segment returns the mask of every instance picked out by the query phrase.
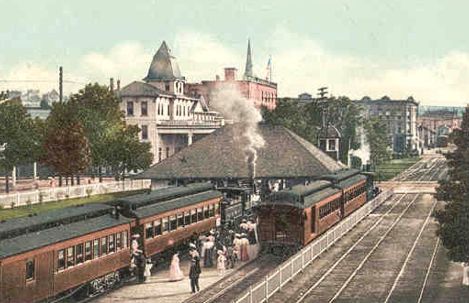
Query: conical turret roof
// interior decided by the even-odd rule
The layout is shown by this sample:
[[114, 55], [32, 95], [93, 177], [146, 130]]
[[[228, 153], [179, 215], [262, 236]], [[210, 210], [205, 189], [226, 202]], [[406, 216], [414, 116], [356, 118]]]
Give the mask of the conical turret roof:
[[167, 45], [165, 41], [163, 41], [160, 47], [154, 56], [149, 69], [147, 76], [142, 80], [147, 81], [154, 81], [169, 80], [184, 79], [181, 75], [177, 62], [175, 57], [171, 55], [171, 52]]

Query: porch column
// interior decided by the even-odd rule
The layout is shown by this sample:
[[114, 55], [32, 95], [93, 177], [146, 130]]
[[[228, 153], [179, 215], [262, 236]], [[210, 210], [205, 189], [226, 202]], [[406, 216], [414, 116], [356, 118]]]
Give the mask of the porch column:
[[187, 142], [189, 147], [193, 142], [193, 134], [191, 130], [189, 133], [188, 131], [187, 138], [188, 136], [188, 140]]

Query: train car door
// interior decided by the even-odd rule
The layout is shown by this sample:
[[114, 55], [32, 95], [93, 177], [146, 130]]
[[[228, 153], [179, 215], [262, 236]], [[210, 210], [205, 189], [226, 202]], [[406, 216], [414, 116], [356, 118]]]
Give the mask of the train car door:
[[316, 232], [316, 208], [314, 205], [311, 209], [311, 234], [315, 234]]

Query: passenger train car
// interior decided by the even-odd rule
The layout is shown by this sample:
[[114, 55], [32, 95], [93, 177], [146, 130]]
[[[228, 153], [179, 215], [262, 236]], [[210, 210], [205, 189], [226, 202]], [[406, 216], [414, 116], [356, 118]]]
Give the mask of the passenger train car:
[[364, 175], [355, 170], [347, 170], [331, 175], [325, 176], [322, 180], [318, 180], [305, 185], [298, 185], [273, 193], [257, 207], [259, 234], [260, 240], [264, 248], [275, 253], [281, 248], [287, 246], [294, 250], [307, 244], [360, 207], [368, 200], [367, 189], [370, 184], [371, 175]]
[[140, 247], [147, 257], [153, 257], [188, 240], [195, 233], [207, 232], [220, 222], [220, 204], [222, 197], [221, 192], [214, 190], [212, 184], [200, 183], [180, 187], [168, 188], [117, 200], [109, 204], [92, 204], [65, 208], [28, 217], [14, 219], [0, 222], [0, 302], [4, 303], [19, 302], [24, 303], [50, 300], [69, 294], [81, 293], [87, 296], [91, 296], [115, 285], [128, 271], [131, 259], [130, 236], [138, 233], [142, 242]]

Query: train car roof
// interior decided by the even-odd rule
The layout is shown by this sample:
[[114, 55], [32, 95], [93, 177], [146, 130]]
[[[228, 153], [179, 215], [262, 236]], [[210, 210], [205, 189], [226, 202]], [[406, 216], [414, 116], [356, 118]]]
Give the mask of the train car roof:
[[86, 218], [95, 217], [103, 214], [108, 213], [112, 210], [112, 206], [96, 203], [92, 204], [79, 205], [43, 212], [35, 215], [11, 219], [4, 221], [0, 221], [0, 239], [3, 239], [12, 235], [17, 235], [26, 232], [36, 231], [50, 227], [56, 223], [60, 224], [65, 221], [69, 222], [78, 220], [81, 218]]
[[[324, 199], [330, 196], [340, 192], [340, 189], [328, 186], [322, 187], [318, 190], [314, 192], [310, 192], [306, 195], [299, 195], [295, 192], [293, 188], [290, 190], [283, 190], [272, 194], [266, 202], [262, 203], [264, 205], [289, 205], [294, 207], [303, 209], [310, 207]], [[297, 187], [297, 191], [299, 186], [294, 186]]]
[[188, 206], [208, 200], [222, 197], [222, 193], [218, 191], [212, 190], [187, 196], [165, 201], [160, 202], [142, 207], [132, 211], [133, 215], [138, 218], [143, 218], [163, 213], [169, 211]]
[[130, 208], [136, 208], [151, 204], [173, 199], [184, 196], [198, 193], [211, 190], [215, 187], [210, 183], [193, 183], [185, 186], [163, 188], [163, 189], [154, 190], [148, 193], [141, 194], [130, 196], [116, 200], [117, 203], [122, 206], [130, 206]]
[[329, 180], [340, 181], [351, 177], [360, 173], [360, 170], [356, 169], [348, 169], [344, 170], [341, 170], [334, 173], [325, 175], [320, 178], [322, 179]]
[[97, 217], [54, 227], [39, 231], [23, 234], [16, 237], [2, 240], [0, 240], [0, 259], [15, 255], [36, 249], [67, 240], [112, 227], [129, 223], [131, 219], [121, 216], [117, 219], [111, 213]]
[[336, 185], [342, 189], [344, 189], [354, 185], [355, 184], [363, 180], [365, 180], [367, 179], [365, 175], [360, 174], [353, 176], [344, 180], [343, 180]]

